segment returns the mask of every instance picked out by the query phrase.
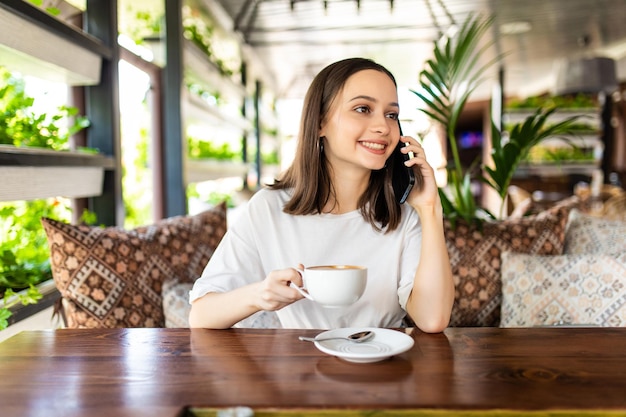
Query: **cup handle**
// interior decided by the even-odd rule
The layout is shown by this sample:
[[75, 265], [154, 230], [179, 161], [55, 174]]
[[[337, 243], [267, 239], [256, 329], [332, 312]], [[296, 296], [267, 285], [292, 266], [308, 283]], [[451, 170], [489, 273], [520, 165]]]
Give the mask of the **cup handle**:
[[[311, 295], [307, 292], [305, 288], [301, 287], [298, 287], [295, 283], [291, 282], [290, 282], [289, 286], [294, 289], [295, 289], [302, 295], [306, 298], [310, 300], [315, 301]], [[300, 273], [301, 276], [305, 272], [299, 269], [295, 269]]]

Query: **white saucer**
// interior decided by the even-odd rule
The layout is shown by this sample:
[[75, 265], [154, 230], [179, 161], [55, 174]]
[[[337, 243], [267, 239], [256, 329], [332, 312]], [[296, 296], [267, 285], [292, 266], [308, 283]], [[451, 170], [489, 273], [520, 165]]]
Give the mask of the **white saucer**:
[[360, 343], [339, 339], [313, 342], [319, 350], [330, 355], [336, 356], [348, 362], [363, 363], [377, 362], [407, 351], [414, 345], [414, 341], [412, 337], [401, 331], [382, 328], [358, 328], [343, 328], [326, 331], [317, 335], [316, 338], [335, 337], [345, 337], [356, 332], [369, 330], [375, 333], [373, 338], [364, 342]]

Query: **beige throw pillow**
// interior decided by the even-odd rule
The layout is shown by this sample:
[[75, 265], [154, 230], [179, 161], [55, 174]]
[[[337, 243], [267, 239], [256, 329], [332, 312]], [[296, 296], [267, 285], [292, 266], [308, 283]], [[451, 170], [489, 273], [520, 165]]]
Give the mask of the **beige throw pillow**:
[[585, 214], [575, 208], [570, 212], [569, 219], [566, 231], [564, 247], [564, 254], [595, 254], [618, 253], [626, 251], [626, 222], [617, 220], [610, 220], [596, 217]]
[[616, 255], [588, 254], [549, 256], [541, 256], [504, 252], [502, 256], [502, 310], [500, 327], [524, 327], [554, 325], [588, 325], [612, 327], [626, 327], [626, 252]]

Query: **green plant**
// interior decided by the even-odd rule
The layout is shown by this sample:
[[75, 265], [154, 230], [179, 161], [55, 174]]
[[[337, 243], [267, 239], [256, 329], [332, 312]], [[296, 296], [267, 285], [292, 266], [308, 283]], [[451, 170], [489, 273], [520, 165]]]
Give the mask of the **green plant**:
[[133, 10], [133, 6], [129, 5], [127, 8], [127, 13], [133, 17], [123, 24], [121, 24], [120, 32], [125, 34], [133, 40], [138, 45], [144, 44], [146, 39], [159, 38], [163, 30], [164, 17], [162, 13], [156, 12], [153, 10]]
[[[569, 133], [578, 116], [574, 116], [556, 124], [548, 125], [547, 120], [556, 108], [545, 110], [541, 107], [520, 123], [513, 125], [505, 141], [501, 131], [492, 123], [492, 165], [476, 162], [467, 168], [462, 166], [457, 145], [456, 133], [458, 121], [466, 103], [470, 96], [485, 79], [484, 74], [492, 65], [500, 60], [502, 55], [497, 56], [484, 64], [479, 64], [481, 55], [492, 45], [492, 41], [481, 44], [481, 39], [493, 22], [493, 17], [485, 19], [470, 15], [455, 35], [435, 43], [433, 59], [427, 61], [424, 69], [419, 76], [420, 91], [413, 91], [423, 102], [427, 108], [421, 110], [445, 128], [454, 164], [448, 168], [448, 192], [444, 189], [439, 189], [445, 216], [454, 224], [459, 218], [468, 223], [480, 222], [487, 218], [496, 219], [495, 215], [485, 208], [478, 206], [471, 187], [471, 179], [475, 176], [496, 191], [502, 200], [499, 217], [503, 217], [504, 203], [512, 177], [520, 162], [526, 158], [531, 148], [547, 138]], [[485, 174], [479, 173], [478, 167], [484, 170]]]
[[536, 163], [550, 163], [573, 162], [591, 162], [595, 161], [596, 157], [594, 153], [594, 149], [585, 148], [581, 148], [574, 146], [568, 146], [550, 147], [538, 146], [532, 149], [525, 161]]
[[506, 141], [503, 140], [504, 136], [493, 122], [491, 126], [491, 134], [492, 146], [491, 155], [494, 166], [484, 165], [484, 174], [481, 179], [498, 193], [502, 202], [499, 217], [503, 217], [508, 189], [516, 169], [521, 162], [526, 159], [531, 149], [547, 138], [571, 133], [571, 126], [579, 116], [573, 116], [555, 124], [547, 125], [547, 119], [555, 112], [555, 108], [544, 110], [538, 109], [522, 123], [514, 125]]
[[231, 76], [236, 72], [228, 67], [227, 63], [217, 55], [213, 48], [214, 36], [214, 28], [211, 22], [205, 18], [203, 19], [198, 17], [196, 13], [190, 13], [183, 17], [183, 34], [185, 38], [190, 40], [194, 44], [214, 63], [221, 74], [225, 76]]
[[42, 297], [42, 295], [32, 284], [25, 293], [16, 293], [11, 289], [7, 289], [4, 293], [2, 300], [2, 307], [0, 307], [0, 330], [7, 328], [9, 323], [8, 321], [12, 314], [10, 310], [11, 308], [20, 303], [23, 305], [36, 304]]
[[33, 110], [34, 98], [27, 95], [25, 91], [25, 83], [23, 79], [14, 75], [4, 68], [0, 66], [0, 144], [7, 144], [17, 146], [28, 146], [46, 148], [56, 150], [69, 150], [69, 140], [70, 136], [89, 126], [89, 122], [87, 118], [78, 115], [78, 108], [61, 105], [54, 114], [38, 114]]
[[44, 7], [43, 2], [43, 0], [28, 0], [30, 3], [40, 8], [41, 8], [50, 14], [54, 16], [58, 16], [60, 13], [60, 9], [56, 7]]
[[455, 35], [443, 38], [434, 44], [434, 58], [428, 60], [419, 75], [420, 91], [412, 90], [423, 102], [427, 108], [419, 108], [428, 116], [441, 124], [445, 129], [450, 146], [454, 164], [448, 168], [448, 178], [450, 199], [443, 188], [439, 191], [446, 216], [453, 219], [460, 217], [469, 222], [475, 221], [478, 211], [485, 211], [487, 215], [493, 216], [485, 210], [479, 208], [472, 193], [470, 171], [465, 171], [461, 164], [457, 145], [456, 128], [462, 112], [470, 96], [483, 81], [485, 72], [499, 60], [499, 56], [479, 66], [479, 60], [484, 52], [494, 43], [488, 42], [481, 46], [480, 41], [493, 22], [493, 17], [484, 19], [479, 16], [470, 15]]
[[[11, 315], [9, 308], [18, 303], [29, 304], [36, 303], [42, 296], [34, 286], [52, 278], [51, 274], [47, 238], [40, 222], [41, 217], [49, 217], [61, 219], [69, 218], [70, 209], [59, 200], [55, 199], [24, 201], [0, 204], [0, 270], [0, 294], [3, 298], [3, 304], [0, 310], [0, 330], [6, 327], [6, 321]], [[25, 294], [13, 295], [22, 290], [26, 290]]]
[[262, 152], [261, 157], [261, 162], [264, 164], [271, 165], [275, 165], [279, 164], [280, 160], [279, 155], [277, 150], [274, 150], [270, 151]]
[[506, 105], [508, 109], [525, 109], [548, 108], [570, 108], [574, 109], [591, 108], [595, 108], [597, 105], [597, 100], [595, 96], [591, 94], [587, 94], [579, 93], [579, 94], [563, 96], [551, 96], [545, 95], [528, 97], [524, 99], [509, 99]]
[[223, 143], [218, 145], [210, 141], [188, 137], [188, 154], [190, 158], [199, 159], [207, 159], [209, 158], [218, 160], [241, 161], [241, 154], [232, 149], [230, 143]]

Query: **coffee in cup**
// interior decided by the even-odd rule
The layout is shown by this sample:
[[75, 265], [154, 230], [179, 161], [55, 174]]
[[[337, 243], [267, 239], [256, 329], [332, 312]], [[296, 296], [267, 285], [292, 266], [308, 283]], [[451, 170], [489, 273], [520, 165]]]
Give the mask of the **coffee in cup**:
[[325, 307], [335, 308], [349, 306], [358, 300], [364, 292], [367, 282], [367, 268], [362, 266], [346, 265], [325, 265], [321, 266], [312, 266], [298, 271], [302, 274], [304, 285], [302, 289], [291, 283], [292, 287], [296, 288], [306, 297], [321, 304]]

